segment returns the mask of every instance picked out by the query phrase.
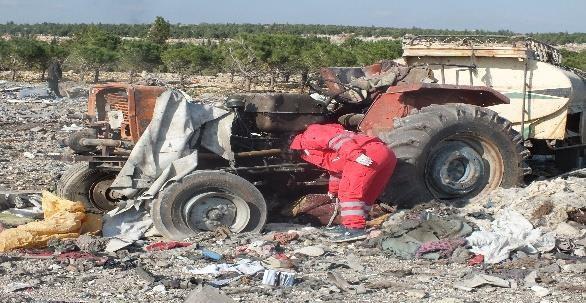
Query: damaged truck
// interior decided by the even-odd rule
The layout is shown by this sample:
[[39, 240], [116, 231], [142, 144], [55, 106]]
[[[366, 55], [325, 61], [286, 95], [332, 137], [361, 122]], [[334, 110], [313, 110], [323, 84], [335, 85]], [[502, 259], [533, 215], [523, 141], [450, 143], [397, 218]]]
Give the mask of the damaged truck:
[[[310, 94], [267, 93], [232, 95], [219, 105], [174, 105], [187, 97], [160, 87], [123, 84], [106, 84], [92, 87], [88, 103], [88, 128], [71, 135], [67, 144], [85, 160], [74, 165], [62, 175], [57, 187], [57, 193], [69, 199], [84, 202], [89, 209], [104, 212], [132, 199], [143, 199], [156, 227], [163, 236], [181, 240], [199, 231], [227, 228], [233, 232], [261, 231], [269, 212], [277, 212], [305, 193], [323, 192], [329, 178], [325, 172], [302, 161], [288, 149], [291, 138], [311, 124], [337, 122], [348, 128], [380, 137], [397, 155], [399, 162], [386, 190], [379, 201], [406, 206], [435, 199], [449, 203], [462, 203], [482, 197], [494, 188], [520, 186], [531, 170], [525, 161], [532, 153], [552, 155], [571, 154], [569, 166], [583, 165], [585, 140], [585, 109], [584, 76], [558, 66], [560, 54], [551, 47], [528, 39], [460, 37], [455, 41], [438, 37], [409, 37], [405, 43], [404, 64], [388, 61], [361, 68], [323, 68], [319, 78], [309, 83]], [[203, 118], [192, 111], [206, 108], [211, 113], [207, 123], [192, 122]], [[160, 167], [158, 163], [170, 155], [187, 160]], [[185, 146], [183, 150], [168, 148], [179, 140]], [[156, 138], [170, 146], [157, 146]], [[178, 121], [173, 115], [189, 117]], [[194, 149], [196, 157], [185, 156]], [[183, 131], [190, 128], [189, 139]], [[154, 163], [145, 169], [144, 162]]]

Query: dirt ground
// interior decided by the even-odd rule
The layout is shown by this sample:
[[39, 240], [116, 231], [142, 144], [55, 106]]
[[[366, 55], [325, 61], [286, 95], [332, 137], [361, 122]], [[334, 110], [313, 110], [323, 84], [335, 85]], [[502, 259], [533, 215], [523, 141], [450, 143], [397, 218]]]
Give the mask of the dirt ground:
[[[490, 217], [471, 218], [473, 211], [496, 216], [509, 205], [529, 218], [541, 204], [568, 200], [577, 201], [576, 205], [566, 205], [569, 209], [554, 209], [530, 219], [535, 227], [558, 231], [557, 242], [568, 240], [573, 248], [563, 250], [557, 246], [551, 251], [538, 254], [513, 253], [510, 258], [497, 264], [468, 264], [471, 254], [430, 260], [418, 258], [402, 260], [381, 249], [380, 242], [391, 225], [384, 224], [381, 231], [371, 231], [371, 240], [347, 244], [336, 244], [329, 241], [328, 233], [322, 228], [272, 223], [261, 235], [248, 234], [224, 236], [206, 232], [187, 241], [191, 246], [160, 251], [147, 251], [146, 246], [164, 239], [149, 237], [115, 253], [108, 253], [99, 248], [84, 250], [78, 242], [57, 242], [50, 249], [23, 250], [0, 254], [0, 302], [183, 302], [189, 293], [203, 284], [217, 283], [222, 279], [239, 278], [220, 288], [222, 292], [236, 302], [525, 302], [586, 302], [586, 286], [584, 246], [585, 225], [562, 215], [586, 203], [586, 179], [572, 176], [566, 180], [544, 181], [529, 188], [495, 192], [490, 206], [485, 202], [462, 209], [432, 204], [405, 211], [390, 218], [420, 217], [424, 213], [433, 213], [439, 217], [456, 216], [478, 230], [479, 226], [490, 225]], [[87, 102], [87, 94], [57, 100], [33, 98], [22, 100], [14, 99], [10, 92], [0, 92], [0, 190], [51, 190], [59, 176], [73, 163], [57, 160], [70, 152], [59, 141], [68, 136], [68, 129], [81, 125]], [[296, 283], [291, 287], [270, 287], [262, 284], [262, 272], [240, 277], [234, 273], [223, 273], [218, 276], [195, 274], [188, 270], [223, 263], [233, 264], [242, 259], [267, 262], [272, 257], [282, 258], [276, 269], [295, 272]], [[507, 281], [507, 287], [486, 285], [468, 291], [454, 286], [460, 282], [468, 280], [476, 274], [487, 274]], [[204, 258], [201, 247], [223, 254], [223, 259], [216, 263]], [[278, 243], [273, 236], [280, 231], [298, 234], [298, 239]], [[353, 286], [346, 292], [344, 285], [333, 283], [328, 277], [328, 273], [337, 273]], [[305, 255], [296, 250], [317, 246], [324, 252], [314, 256]], [[559, 224], [570, 222], [573, 234], [560, 236]], [[0, 85], [0, 90], [29, 84], [7, 82]], [[535, 286], [526, 279], [533, 271], [536, 275]], [[200, 93], [211, 93], [212, 88], [201, 85]], [[88, 90], [86, 85], [67, 84], [71, 87]], [[99, 247], [101, 238], [88, 239]]]

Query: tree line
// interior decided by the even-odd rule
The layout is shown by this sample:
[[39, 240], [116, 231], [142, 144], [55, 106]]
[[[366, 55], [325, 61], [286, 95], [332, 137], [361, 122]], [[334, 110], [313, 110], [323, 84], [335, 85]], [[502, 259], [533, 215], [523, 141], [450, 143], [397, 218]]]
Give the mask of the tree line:
[[[165, 42], [172, 36], [173, 26], [161, 17], [157, 18], [138, 39], [124, 39], [115, 31], [108, 31], [102, 26], [86, 26], [79, 30], [70, 34], [70, 40], [45, 42], [36, 40], [31, 36], [21, 36], [6, 40], [0, 39], [0, 70], [11, 70], [14, 79], [19, 70], [39, 70], [40, 79], [43, 79], [45, 71], [52, 60], [60, 60], [66, 70], [73, 70], [82, 75], [93, 73], [93, 81], [98, 82], [101, 71], [118, 71], [129, 72], [130, 82], [139, 71], [177, 73], [182, 84], [186, 76], [200, 74], [215, 74], [221, 72], [242, 76], [245, 80], [247, 89], [251, 83], [261, 78], [267, 78], [272, 88], [278, 78], [288, 82], [291, 76], [298, 75], [303, 83], [309, 74], [325, 66], [358, 66], [371, 64], [383, 59], [392, 59], [400, 57], [402, 53], [401, 44], [398, 40], [365, 41], [354, 38], [350, 38], [340, 44], [333, 43], [327, 38], [314, 35], [302, 35], [289, 33], [241, 32], [228, 39], [209, 39], [203, 44], [180, 43], [170, 44]], [[564, 51], [565, 63], [573, 67], [586, 69], [586, 52], [578, 53]]]
[[[330, 35], [351, 34], [366, 37], [388, 37], [399, 38], [407, 34], [418, 35], [500, 35], [511, 36], [519, 34], [508, 30], [494, 31], [472, 30], [453, 30], [410, 28], [392, 28], [386, 27], [364, 26], [325, 25], [311, 24], [236, 24], [232, 23], [222, 24], [170, 24], [170, 38], [188, 38], [221, 39], [234, 38], [244, 33], [251, 34], [279, 34], [302, 35]], [[17, 36], [40, 35], [69, 36], [92, 27], [123, 37], [145, 37], [151, 25], [147, 24], [61, 24], [55, 23], [17, 24], [13, 22], [8, 22], [0, 25], [0, 33], [4, 33]], [[537, 40], [556, 45], [572, 43], [586, 43], [586, 33], [574, 33], [560, 32], [556, 33], [526, 33]]]
[[288, 81], [292, 75], [300, 75], [303, 80], [309, 74], [324, 66], [353, 66], [370, 64], [380, 60], [397, 58], [401, 56], [401, 42], [388, 40], [372, 42], [350, 39], [341, 44], [333, 44], [326, 38], [288, 34], [242, 33], [230, 39], [210, 40], [202, 44], [179, 43], [171, 44], [164, 42], [170, 37], [171, 25], [160, 16], [149, 28], [144, 38], [130, 39], [123, 39], [118, 35], [104, 30], [97, 26], [90, 26], [72, 34], [72, 38], [61, 42], [54, 40], [50, 42], [37, 41], [31, 37], [19, 37], [8, 40], [0, 40], [0, 69], [11, 70], [14, 78], [19, 70], [38, 70], [41, 79], [49, 63], [53, 60], [61, 60], [65, 69], [74, 70], [82, 75], [93, 73], [93, 80], [97, 83], [101, 71], [127, 71], [131, 80], [137, 72], [146, 71], [168, 72], [177, 73], [182, 83], [186, 76], [200, 74], [212, 74], [223, 72], [243, 76], [249, 88], [250, 83], [262, 77], [267, 77], [273, 86], [278, 78]]

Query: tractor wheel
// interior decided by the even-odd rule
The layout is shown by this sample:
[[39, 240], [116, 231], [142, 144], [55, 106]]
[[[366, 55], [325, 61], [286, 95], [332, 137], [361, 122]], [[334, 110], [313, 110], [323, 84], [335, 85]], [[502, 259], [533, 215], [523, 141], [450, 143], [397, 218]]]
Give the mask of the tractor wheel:
[[243, 232], [260, 232], [266, 222], [267, 214], [266, 203], [263, 196], [255, 186], [246, 180], [236, 175], [221, 171], [196, 171], [164, 189], [158, 194], [151, 207], [151, 215], [155, 227], [164, 237], [175, 240], [182, 240], [190, 237], [201, 231], [212, 231], [218, 228], [227, 227], [234, 233]]
[[379, 135], [396, 154], [398, 161], [395, 171], [382, 199], [403, 206], [410, 206], [435, 199], [441, 201], [459, 205], [482, 198], [486, 193], [499, 187], [513, 187], [522, 185], [524, 176], [531, 171], [523, 160], [529, 156], [529, 151], [524, 147], [522, 136], [511, 128], [512, 124], [490, 109], [466, 104], [430, 105], [413, 114], [394, 121], [394, 130]]
[[81, 162], [73, 165], [63, 174], [58, 182], [56, 191], [58, 195], [69, 200], [83, 203], [87, 211], [91, 212], [100, 213], [106, 212], [116, 207], [116, 201], [111, 197], [109, 188], [116, 176], [116, 172], [89, 168], [88, 162]]

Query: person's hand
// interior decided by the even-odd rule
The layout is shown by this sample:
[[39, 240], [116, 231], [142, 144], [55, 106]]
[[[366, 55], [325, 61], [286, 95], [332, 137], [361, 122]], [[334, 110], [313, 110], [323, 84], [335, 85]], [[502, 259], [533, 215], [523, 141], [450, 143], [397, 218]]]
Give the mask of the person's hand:
[[335, 193], [329, 192], [328, 191], [327, 196], [332, 200], [334, 200], [335, 199], [337, 195]]
[[364, 154], [361, 154], [354, 160], [358, 163], [364, 166], [369, 167], [371, 164], [372, 166], [373, 161], [371, 158]]

